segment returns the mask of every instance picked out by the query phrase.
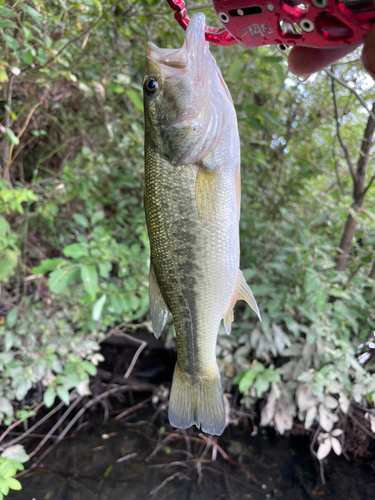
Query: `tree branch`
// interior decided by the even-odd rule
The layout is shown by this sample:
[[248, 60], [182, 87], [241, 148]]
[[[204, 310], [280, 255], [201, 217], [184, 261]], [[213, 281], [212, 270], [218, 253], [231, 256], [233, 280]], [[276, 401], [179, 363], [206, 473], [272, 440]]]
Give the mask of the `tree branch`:
[[359, 95], [355, 89], [350, 87], [347, 83], [334, 75], [334, 73], [327, 69], [325, 69], [326, 74], [329, 76], [338, 83], [350, 91], [360, 102], [374, 122], [375, 122], [375, 116], [374, 111], [372, 111], [368, 108], [366, 103], [364, 99]]
[[353, 164], [350, 157], [348, 149], [343, 140], [341, 134], [338, 109], [336, 92], [334, 80], [335, 79], [331, 78], [331, 83], [333, 99], [334, 108], [336, 124], [337, 134], [340, 144], [345, 156], [348, 166], [351, 175], [355, 184], [356, 181], [356, 174], [354, 170]]
[[[14, 75], [11, 75], [9, 78], [7, 87], [6, 92], [6, 102], [5, 117], [5, 121], [4, 126], [6, 130], [10, 128], [10, 117], [12, 97], [12, 93], [13, 87], [12, 87]], [[8, 137], [4, 137], [3, 140], [4, 149], [3, 150], [3, 155], [2, 161], [3, 167], [2, 169], [4, 173], [3, 178], [6, 179], [6, 166], [8, 162], [9, 154], [9, 142]], [[0, 172], [1, 174], [1, 167]]]

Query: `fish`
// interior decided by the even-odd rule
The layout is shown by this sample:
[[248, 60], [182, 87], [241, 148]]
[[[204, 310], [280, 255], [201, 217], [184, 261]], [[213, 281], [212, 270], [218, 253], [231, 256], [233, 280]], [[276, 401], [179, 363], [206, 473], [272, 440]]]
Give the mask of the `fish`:
[[240, 179], [240, 144], [236, 115], [231, 96], [205, 38], [205, 17], [201, 12], [193, 15], [187, 29], [183, 47], [175, 49], [160, 48], [149, 41], [148, 45], [143, 86], [145, 127], [145, 211], [151, 251], [149, 285], [150, 311], [154, 336], [159, 338], [171, 312], [173, 318], [177, 344], [177, 359], [171, 388], [168, 415], [171, 426], [184, 429], [194, 424], [204, 432], [213, 435], [222, 435], [226, 420], [221, 382], [216, 357], [216, 344], [219, 327], [222, 319], [226, 332], [230, 334], [234, 306], [237, 300], [244, 299], [260, 318], [257, 303], [240, 269], [239, 223], [241, 190]]

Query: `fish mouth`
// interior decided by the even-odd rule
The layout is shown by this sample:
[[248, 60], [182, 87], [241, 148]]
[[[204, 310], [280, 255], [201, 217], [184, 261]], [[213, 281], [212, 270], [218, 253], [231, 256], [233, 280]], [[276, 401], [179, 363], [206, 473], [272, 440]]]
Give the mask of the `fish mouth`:
[[164, 78], [168, 79], [174, 76], [179, 76], [189, 70], [194, 71], [198, 78], [202, 77], [201, 73], [205, 70], [204, 60], [207, 59], [208, 43], [205, 39], [205, 16], [201, 13], [193, 15], [191, 20], [187, 28], [184, 42], [182, 47], [178, 49], [166, 49], [160, 48], [151, 42], [148, 42], [147, 57], [153, 62], [160, 66], [161, 71]]
[[147, 58], [150, 62], [155, 64], [159, 67], [164, 79], [172, 78], [186, 72], [188, 68], [188, 59], [185, 52], [184, 47], [177, 49], [166, 49], [160, 48], [151, 42], [148, 42], [147, 53]]

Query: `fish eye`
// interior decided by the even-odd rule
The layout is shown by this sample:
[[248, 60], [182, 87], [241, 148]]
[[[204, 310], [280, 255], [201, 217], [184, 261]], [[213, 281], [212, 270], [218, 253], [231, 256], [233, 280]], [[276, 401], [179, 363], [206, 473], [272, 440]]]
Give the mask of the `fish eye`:
[[147, 95], [153, 95], [158, 91], [160, 86], [159, 81], [157, 77], [151, 76], [146, 80], [144, 85], [144, 89]]

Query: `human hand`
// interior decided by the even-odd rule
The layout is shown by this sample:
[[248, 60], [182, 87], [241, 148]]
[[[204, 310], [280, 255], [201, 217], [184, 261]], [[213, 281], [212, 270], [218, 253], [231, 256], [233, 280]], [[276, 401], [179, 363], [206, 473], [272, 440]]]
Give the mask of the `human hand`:
[[[288, 61], [289, 70], [297, 76], [306, 78], [311, 74], [324, 68], [347, 55], [358, 47], [358, 44], [349, 46], [332, 49], [323, 49], [298, 46], [293, 48], [289, 54]], [[372, 77], [375, 81], [375, 28], [373, 28], [366, 38], [362, 54], [362, 61], [366, 70]]]

